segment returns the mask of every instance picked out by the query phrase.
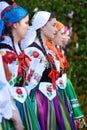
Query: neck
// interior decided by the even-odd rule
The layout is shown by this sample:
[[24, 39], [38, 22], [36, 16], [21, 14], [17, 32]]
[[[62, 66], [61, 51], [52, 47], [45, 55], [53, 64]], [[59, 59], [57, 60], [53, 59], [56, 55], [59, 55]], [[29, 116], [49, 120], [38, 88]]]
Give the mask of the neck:
[[44, 45], [46, 45], [46, 39], [45, 34], [44, 36], [41, 32], [41, 37]]
[[15, 31], [13, 31], [13, 34], [14, 42], [18, 43], [20, 40], [19, 36], [17, 35]]

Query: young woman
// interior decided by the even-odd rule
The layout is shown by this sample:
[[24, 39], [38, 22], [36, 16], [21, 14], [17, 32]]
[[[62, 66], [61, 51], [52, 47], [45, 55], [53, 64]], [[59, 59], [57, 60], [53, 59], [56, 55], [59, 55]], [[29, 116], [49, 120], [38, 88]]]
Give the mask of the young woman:
[[[26, 88], [28, 93], [30, 95], [32, 102], [33, 105], [35, 109], [35, 112], [37, 116], [42, 130], [74, 130], [71, 119], [67, 112], [60, 96], [60, 95], [57, 90], [57, 86], [56, 82], [58, 79], [60, 72], [60, 65], [56, 55], [54, 52], [55, 48], [51, 41], [53, 39], [57, 32], [56, 25], [56, 19], [54, 15], [48, 12], [44, 11], [38, 11], [34, 16], [32, 20], [32, 25], [28, 33], [27, 34], [25, 41], [29, 46], [25, 49], [26, 54], [30, 56], [32, 60], [30, 64], [29, 70], [30, 74], [28, 77], [29, 83], [28, 87]], [[26, 39], [30, 37], [32, 38], [30, 39]]]
[[[65, 103], [69, 111], [69, 112], [72, 116], [75, 122], [77, 130], [78, 128], [82, 128], [86, 126], [86, 121], [85, 123], [83, 112], [81, 110], [76, 94], [71, 82], [67, 77], [66, 74], [67, 74], [66, 72], [68, 68], [68, 62], [64, 54], [64, 50], [61, 48], [65, 48], [65, 47], [68, 43], [70, 40], [69, 30], [67, 26], [64, 26], [61, 22], [57, 22], [57, 26], [56, 24], [58, 32], [56, 36], [53, 41], [55, 45], [57, 48], [58, 53], [60, 61], [60, 64], [62, 61], [63, 65], [61, 66], [60, 66], [62, 70], [62, 74], [60, 78], [60, 79], [64, 84], [65, 88], [64, 86], [64, 89], [58, 86], [58, 90], [61, 94], [61, 96]], [[60, 42], [61, 41], [63, 42]]]
[[[28, 130], [32, 129], [33, 130], [38, 130], [40, 129], [39, 124], [33, 110], [29, 97], [28, 97], [26, 92], [25, 87], [27, 84], [27, 77], [28, 73], [27, 72], [29, 68], [29, 64], [31, 60], [24, 52], [25, 51], [21, 51], [20, 46], [20, 42], [25, 36], [29, 27], [28, 23], [29, 21], [29, 16], [27, 11], [23, 8], [19, 6], [15, 5], [11, 5], [4, 9], [1, 14], [0, 25], [0, 40], [1, 38], [0, 47], [0, 53], [2, 54], [2, 58], [4, 66], [6, 78], [10, 86], [11, 89], [12, 87], [12, 92], [14, 95], [14, 99], [15, 103], [14, 105], [16, 104], [19, 111], [18, 114], [20, 113], [21, 120], [22, 127], [14, 128], [12, 126], [11, 120], [13, 121], [15, 126], [17, 126], [17, 124], [15, 122], [14, 118], [11, 117], [8, 121], [7, 119], [9, 119], [3, 116], [2, 117], [2, 122], [1, 124], [2, 130], [11, 130], [9, 129], [15, 130], [13, 129], [20, 130], [24, 130], [22, 129]], [[16, 120], [19, 120], [16, 112], [12, 115], [16, 117]]]

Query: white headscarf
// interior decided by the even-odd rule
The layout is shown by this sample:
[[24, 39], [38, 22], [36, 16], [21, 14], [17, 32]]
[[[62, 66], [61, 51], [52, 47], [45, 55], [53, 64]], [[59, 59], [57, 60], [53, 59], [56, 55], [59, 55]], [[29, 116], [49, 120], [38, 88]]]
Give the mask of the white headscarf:
[[[4, 1], [1, 1], [0, 4], [0, 13], [7, 7], [10, 5], [6, 2]], [[1, 14], [0, 16], [1, 18]]]
[[36, 30], [37, 30], [45, 25], [48, 21], [50, 17], [51, 13], [46, 11], [39, 11], [35, 13], [32, 19], [32, 25], [33, 26], [29, 27], [26, 37], [25, 37], [23, 41], [22, 39], [21, 45], [22, 49], [24, 49], [32, 43], [33, 43], [36, 37]]

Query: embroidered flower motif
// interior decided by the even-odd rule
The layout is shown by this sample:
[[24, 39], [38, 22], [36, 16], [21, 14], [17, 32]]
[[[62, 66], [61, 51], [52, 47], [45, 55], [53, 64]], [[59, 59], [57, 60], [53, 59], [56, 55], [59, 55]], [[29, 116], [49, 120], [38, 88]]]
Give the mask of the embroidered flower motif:
[[34, 58], [37, 58], [39, 55], [40, 54], [36, 51], [35, 50], [32, 54]]
[[9, 51], [6, 51], [6, 54], [2, 56], [4, 63], [5, 61], [8, 65], [8, 62], [10, 64], [14, 61], [16, 61], [17, 57], [18, 56], [14, 53]]
[[63, 81], [61, 79], [59, 82], [60, 85], [63, 85]]
[[21, 95], [22, 94], [22, 90], [19, 88], [17, 88], [16, 91], [17, 94]]
[[47, 90], [48, 92], [52, 92], [52, 88], [48, 87]]
[[34, 79], [38, 82], [40, 80], [40, 76], [36, 73], [34, 76]]
[[48, 85], [47, 86], [46, 91], [47, 89], [47, 94], [50, 98], [52, 95], [52, 87]]
[[76, 121], [76, 125], [77, 129], [81, 128], [81, 123], [78, 121]]
[[30, 70], [30, 72], [27, 78], [27, 79], [30, 83], [30, 80], [34, 72], [34, 70]]
[[40, 79], [39, 76], [37, 76], [34, 78], [38, 81]]

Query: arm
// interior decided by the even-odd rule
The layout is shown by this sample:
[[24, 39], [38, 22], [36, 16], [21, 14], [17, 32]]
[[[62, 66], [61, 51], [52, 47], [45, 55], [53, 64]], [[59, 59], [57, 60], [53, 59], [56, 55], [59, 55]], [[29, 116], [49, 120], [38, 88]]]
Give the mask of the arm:
[[26, 48], [25, 53], [27, 53], [27, 54], [31, 59], [31, 61], [28, 73], [27, 72], [28, 77], [27, 75], [28, 86], [26, 86], [26, 87], [28, 94], [29, 94], [32, 89], [35, 88], [40, 81], [41, 78], [44, 70], [45, 70], [45, 65], [46, 67], [45, 62], [45, 58], [42, 52], [38, 50], [38, 49], [34, 47], [31, 47], [27, 49]]

